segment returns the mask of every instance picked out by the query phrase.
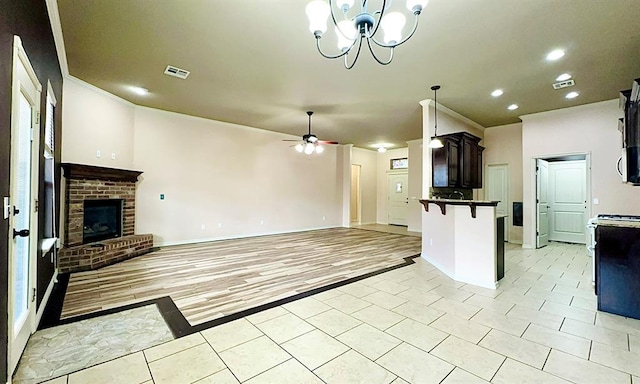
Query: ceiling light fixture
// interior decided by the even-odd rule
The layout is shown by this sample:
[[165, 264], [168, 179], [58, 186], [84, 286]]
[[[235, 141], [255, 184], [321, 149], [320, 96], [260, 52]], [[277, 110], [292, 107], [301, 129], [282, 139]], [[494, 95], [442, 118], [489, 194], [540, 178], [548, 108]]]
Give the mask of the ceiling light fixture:
[[568, 80], [572, 78], [572, 75], [571, 75], [567, 73], [564, 73], [560, 75], [555, 80], [559, 82]]
[[512, 104], [507, 107], [509, 109], [507, 110], [512, 110], [512, 111], [517, 109], [520, 107], [516, 104]]
[[136, 86], [132, 86], [131, 89], [133, 92], [139, 95], [143, 96], [148, 94], [150, 92], [146, 89], [141, 87]]
[[[383, 0], [381, 8], [374, 10], [368, 10], [368, 0], [357, 1], [361, 3], [360, 10], [355, 10], [355, 14], [349, 15], [355, 0], [312, 0], [306, 7], [306, 13], [309, 19], [309, 30], [314, 34], [318, 51], [324, 57], [330, 59], [344, 58], [344, 64], [347, 69], [352, 69], [358, 58], [364, 40], [375, 60], [380, 64], [385, 65], [389, 64], [393, 58], [394, 48], [406, 42], [415, 32], [417, 28], [419, 15], [427, 4], [429, 0], [407, 0], [406, 8], [414, 14], [414, 24], [412, 29], [406, 37], [402, 38], [402, 31], [406, 21], [404, 14], [397, 12], [388, 12], [392, 0]], [[341, 53], [334, 55], [325, 54], [320, 47], [320, 40], [327, 29], [327, 21], [330, 15], [337, 37], [337, 46]], [[389, 56], [387, 60], [381, 60], [374, 51], [372, 43], [378, 46], [389, 50]], [[349, 54], [357, 45], [355, 56], [350, 64], [348, 61]], [[383, 33], [382, 41], [378, 40], [380, 35], [379, 28]], [[341, 13], [342, 17], [335, 16]]]
[[494, 90], [491, 94], [491, 96], [495, 97], [499, 97], [500, 96], [504, 94], [502, 93], [504, 93], [502, 89], [498, 89]]
[[549, 61], [555, 61], [561, 58], [565, 55], [565, 51], [561, 49], [557, 49], [552, 51], [547, 54], [546, 59]]
[[437, 91], [442, 87], [438, 85], [435, 85], [430, 88], [434, 91], [434, 136], [430, 141], [428, 147], [434, 149], [438, 148], [442, 148], [444, 146], [442, 142], [437, 136]]
[[579, 96], [579, 93], [574, 91], [575, 92], [570, 92], [564, 97], [568, 99], [573, 99]]

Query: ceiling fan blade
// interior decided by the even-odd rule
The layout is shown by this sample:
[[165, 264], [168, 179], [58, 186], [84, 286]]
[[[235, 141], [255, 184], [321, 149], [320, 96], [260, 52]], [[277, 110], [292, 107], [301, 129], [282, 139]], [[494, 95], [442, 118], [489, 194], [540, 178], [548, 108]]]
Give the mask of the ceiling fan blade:
[[298, 142], [302, 140], [299, 139], [294, 139], [296, 140], [292, 139], [282, 139], [282, 141]]
[[333, 141], [329, 141], [319, 140], [316, 142], [323, 144], [339, 144], [339, 142]]

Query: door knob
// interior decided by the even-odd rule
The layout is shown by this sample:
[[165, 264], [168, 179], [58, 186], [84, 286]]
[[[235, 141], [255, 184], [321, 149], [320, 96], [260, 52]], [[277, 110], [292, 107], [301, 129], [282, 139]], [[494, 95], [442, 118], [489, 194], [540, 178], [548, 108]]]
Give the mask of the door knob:
[[14, 228], [13, 230], [13, 238], [18, 237], [28, 237], [30, 233], [29, 229], [25, 229], [18, 231], [17, 232]]

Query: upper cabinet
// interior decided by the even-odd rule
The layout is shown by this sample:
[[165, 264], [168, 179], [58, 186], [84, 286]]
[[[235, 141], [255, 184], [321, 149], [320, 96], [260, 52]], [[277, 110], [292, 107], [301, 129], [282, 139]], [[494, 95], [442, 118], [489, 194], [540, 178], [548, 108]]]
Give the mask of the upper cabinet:
[[482, 188], [482, 155], [484, 148], [479, 145], [480, 138], [465, 132], [460, 132], [451, 134], [439, 136], [445, 146], [432, 150], [433, 178], [433, 187], [450, 187], [473, 188]]

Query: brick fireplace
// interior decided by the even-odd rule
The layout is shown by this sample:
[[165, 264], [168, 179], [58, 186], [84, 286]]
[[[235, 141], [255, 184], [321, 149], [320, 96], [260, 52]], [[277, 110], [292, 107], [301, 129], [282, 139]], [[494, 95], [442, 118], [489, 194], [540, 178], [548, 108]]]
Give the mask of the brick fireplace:
[[[133, 257], [150, 251], [153, 245], [152, 234], [134, 235], [135, 221], [135, 195], [137, 178], [143, 172], [68, 163], [63, 163], [62, 166], [66, 180], [65, 201], [65, 237], [63, 241], [64, 247], [60, 251], [58, 265], [60, 272], [74, 272], [94, 269]], [[98, 241], [88, 242], [92, 238], [91, 234], [104, 226], [95, 222], [87, 223], [86, 207], [100, 206], [102, 202], [113, 211], [115, 206], [122, 210], [116, 216], [121, 221], [115, 230], [105, 232], [109, 238]]]

